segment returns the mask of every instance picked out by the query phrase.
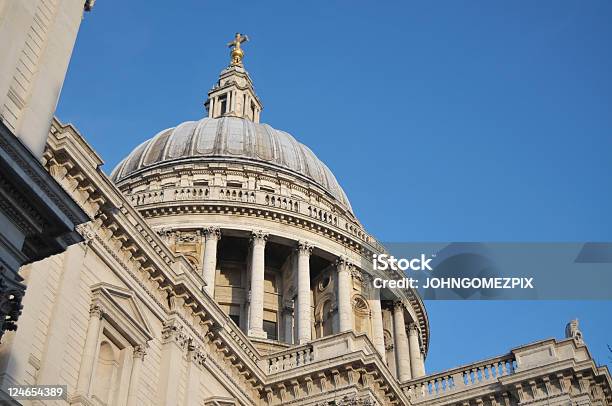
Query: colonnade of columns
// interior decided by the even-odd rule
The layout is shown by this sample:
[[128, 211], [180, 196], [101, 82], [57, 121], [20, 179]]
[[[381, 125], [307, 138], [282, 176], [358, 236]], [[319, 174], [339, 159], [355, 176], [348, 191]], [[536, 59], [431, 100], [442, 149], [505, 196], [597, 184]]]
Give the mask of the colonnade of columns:
[[[425, 375], [424, 364], [424, 357], [420, 350], [418, 326], [411, 322], [406, 332], [405, 307], [399, 300], [393, 307], [393, 319], [395, 362], [399, 380], [404, 381]], [[250, 282], [248, 324], [248, 336], [266, 339], [266, 334], [263, 328], [264, 314], [264, 293], [265, 249], [269, 234], [262, 231], [255, 231], [251, 233], [250, 266]], [[296, 248], [297, 265], [296, 286], [297, 297], [294, 310], [295, 333], [298, 345], [312, 340], [312, 307], [310, 261], [313, 246], [305, 241], [298, 241]], [[352, 306], [352, 283], [351, 272], [356, 266], [346, 258], [341, 257], [336, 260], [338, 325], [339, 332], [354, 330], [354, 314]], [[214, 298], [215, 277], [217, 260], [217, 244], [220, 238], [220, 230], [214, 226], [204, 230], [205, 240], [202, 263], [203, 278], [207, 284], [205, 291]], [[373, 289], [369, 304], [371, 313], [372, 339], [374, 346], [384, 360], [386, 355], [384, 338], [383, 319], [379, 289]], [[291, 325], [284, 323], [283, 328], [287, 337], [293, 336]]]

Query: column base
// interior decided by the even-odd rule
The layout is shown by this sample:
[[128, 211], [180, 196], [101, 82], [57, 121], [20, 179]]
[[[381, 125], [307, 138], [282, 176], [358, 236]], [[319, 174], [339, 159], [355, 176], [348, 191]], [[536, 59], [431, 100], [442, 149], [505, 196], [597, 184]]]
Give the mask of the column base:
[[248, 332], [248, 336], [256, 338], [267, 339], [267, 334], [264, 330], [260, 329], [249, 329]]

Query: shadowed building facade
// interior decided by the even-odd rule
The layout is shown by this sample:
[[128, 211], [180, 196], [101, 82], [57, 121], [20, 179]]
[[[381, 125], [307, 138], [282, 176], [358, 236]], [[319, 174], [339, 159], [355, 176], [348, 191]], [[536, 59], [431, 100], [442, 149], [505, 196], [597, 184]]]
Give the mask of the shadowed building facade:
[[6, 330], [14, 330], [22, 309], [22, 299], [26, 287], [18, 271], [20, 266], [63, 251], [70, 245], [82, 240], [74, 227], [89, 220], [87, 216], [44, 168], [41, 162], [55, 109], [84, 11], [90, 11], [94, 0], [0, 0], [0, 339]]
[[54, 121], [44, 154], [46, 169], [92, 220], [78, 229], [83, 241], [70, 247], [66, 252], [23, 267], [21, 273], [29, 287], [24, 299], [25, 309], [17, 331], [8, 333], [0, 350], [0, 384], [67, 384], [67, 405], [335, 405], [346, 404], [397, 405], [423, 404], [507, 406], [530, 404], [611, 404], [610, 377], [607, 369], [595, 365], [575, 324], [562, 341], [547, 340], [517, 348], [502, 356], [430, 376], [424, 368], [429, 342], [429, 325], [423, 301], [410, 289], [381, 292], [372, 286], [372, 277], [399, 278], [404, 275], [372, 270], [371, 257], [386, 250], [356, 219], [348, 198], [329, 168], [290, 134], [260, 122], [263, 106], [242, 63], [244, 36], [238, 34], [232, 43], [231, 60], [208, 95], [206, 117], [165, 129], [135, 148], [107, 177], [101, 170], [102, 161], [74, 127]]

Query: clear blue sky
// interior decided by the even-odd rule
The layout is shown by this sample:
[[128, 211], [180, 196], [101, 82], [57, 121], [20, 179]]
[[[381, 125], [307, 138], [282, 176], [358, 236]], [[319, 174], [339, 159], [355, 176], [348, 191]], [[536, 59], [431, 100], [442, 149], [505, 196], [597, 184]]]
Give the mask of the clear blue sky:
[[[229, 60], [226, 44], [237, 30], [249, 34], [245, 62], [264, 104], [263, 121], [287, 131], [306, 144], [335, 172], [365, 227], [383, 241], [612, 241], [612, 74], [612, 2], [603, 0], [575, 1], [439, 1], [417, 2], [325, 1], [315, 2], [191, 1], [99, 0], [83, 22], [58, 110], [59, 119], [74, 123], [105, 160], [108, 173], [131, 149], [160, 130], [202, 116], [206, 93]], [[609, 361], [605, 343], [612, 342], [612, 302], [438, 302], [428, 304], [432, 336], [427, 368], [435, 371], [505, 352], [514, 346], [552, 336], [561, 337], [566, 321], [578, 316], [587, 342], [600, 364]]]

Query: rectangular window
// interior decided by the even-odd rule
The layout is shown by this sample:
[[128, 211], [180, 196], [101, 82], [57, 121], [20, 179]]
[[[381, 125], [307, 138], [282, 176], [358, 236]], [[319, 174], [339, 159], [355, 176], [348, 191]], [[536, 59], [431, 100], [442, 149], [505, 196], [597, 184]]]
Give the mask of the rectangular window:
[[240, 325], [240, 316], [238, 315], [234, 315], [230, 314], [229, 316], [232, 321], [239, 327]]
[[263, 322], [263, 328], [264, 330], [267, 334], [267, 338], [273, 340], [278, 340], [277, 322], [273, 321], [269, 321], [265, 320]]
[[220, 114], [225, 114], [227, 111], [227, 96], [222, 96], [220, 99]]

